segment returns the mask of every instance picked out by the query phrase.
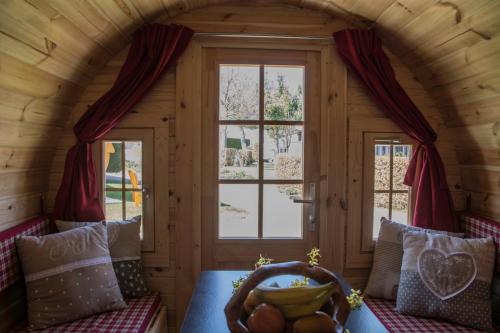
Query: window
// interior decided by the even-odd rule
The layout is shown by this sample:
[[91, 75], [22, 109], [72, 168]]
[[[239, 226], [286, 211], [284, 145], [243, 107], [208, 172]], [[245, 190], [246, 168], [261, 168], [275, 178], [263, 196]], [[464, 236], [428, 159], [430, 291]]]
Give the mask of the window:
[[304, 160], [304, 79], [305, 67], [296, 65], [228, 64], [219, 64], [218, 145], [219, 166], [218, 177], [219, 216], [218, 232], [219, 238], [302, 238], [302, 205], [293, 203], [291, 196], [302, 195]]
[[373, 241], [377, 238], [380, 227], [380, 219], [384, 217], [406, 225], [411, 219], [411, 188], [403, 184], [404, 179], [412, 153], [412, 146], [407, 136], [401, 133], [381, 133], [365, 132], [363, 140], [363, 217], [363, 241], [362, 248], [366, 250], [372, 248]]
[[141, 214], [141, 235], [143, 251], [153, 252], [155, 248], [154, 225], [154, 200], [153, 196], [154, 174], [153, 162], [154, 140], [154, 131], [147, 129], [116, 129], [109, 132], [102, 140], [98, 141], [98, 149], [94, 149], [100, 156], [95, 159], [100, 180], [102, 205], [107, 221], [130, 219]]
[[[403, 144], [400, 138], [376, 138], [376, 134], [371, 133], [367, 135], [367, 141], [365, 147], [365, 151], [369, 150], [371, 146], [374, 151], [373, 165], [365, 165], [367, 172], [373, 172], [373, 182], [366, 181], [366, 186], [370, 188], [373, 196], [372, 223], [372, 239], [376, 239], [379, 233], [381, 216], [406, 225], [410, 220], [410, 208], [411, 198], [410, 187], [403, 184], [404, 179], [409, 163], [411, 156], [412, 148], [412, 144]], [[371, 156], [366, 159], [371, 161]], [[368, 176], [366, 180], [372, 180]]]
[[363, 119], [355, 118], [350, 120], [349, 127], [349, 145], [348, 168], [349, 181], [348, 190], [348, 216], [346, 254], [346, 266], [350, 268], [362, 268], [371, 266], [374, 243], [379, 233], [381, 216], [400, 223], [407, 224], [411, 221], [413, 202], [411, 187], [402, 184], [412, 155], [414, 142], [393, 123], [387, 119], [381, 118]]
[[142, 174], [142, 141], [113, 141], [103, 140], [102, 143], [105, 156], [104, 157], [105, 184], [104, 189], [104, 209], [106, 220], [126, 220], [138, 215], [143, 215], [143, 206], [142, 193], [143, 189]]

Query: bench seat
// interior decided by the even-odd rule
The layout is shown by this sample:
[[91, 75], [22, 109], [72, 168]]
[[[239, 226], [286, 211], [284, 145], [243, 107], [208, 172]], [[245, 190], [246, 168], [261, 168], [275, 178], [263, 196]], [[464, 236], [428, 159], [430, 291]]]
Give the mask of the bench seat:
[[460, 332], [478, 333], [483, 332], [441, 320], [439, 320], [405, 315], [400, 314], [395, 310], [396, 302], [383, 299], [365, 299], [365, 303], [385, 327], [389, 332], [408, 333], [419, 333], [423, 332], [430, 333], [453, 333]]
[[[128, 333], [142, 333], [147, 332], [150, 327], [155, 320], [161, 308], [161, 299], [159, 293], [154, 294], [140, 298], [126, 300], [128, 307], [122, 310], [103, 313], [60, 325], [41, 330], [32, 331], [39, 333], [81, 333], [85, 332]], [[25, 327], [17, 330], [17, 333], [31, 332]]]
[[[365, 303], [383, 324], [389, 332], [413, 333], [422, 332], [450, 333], [459, 332], [482, 332], [474, 329], [461, 326], [441, 320], [410, 316], [400, 314], [395, 310], [396, 302], [382, 299], [366, 299]], [[498, 295], [500, 276], [500, 222], [496, 221], [469, 213], [465, 213], [461, 215], [461, 226], [466, 238], [474, 238], [491, 237], [494, 239], [496, 247], [496, 262], [494, 270], [493, 292], [492, 299], [495, 305], [493, 307], [493, 318], [496, 332], [499, 332], [498, 314], [500, 301]]]
[[[40, 216], [7, 230], [0, 232], [0, 319], [0, 333], [13, 331], [19, 333], [32, 331], [26, 325], [26, 318], [25, 290], [21, 267], [16, 252], [15, 239], [20, 236], [43, 236], [50, 232], [49, 222], [46, 217]], [[166, 332], [167, 328], [166, 308], [161, 306], [161, 298], [158, 292], [151, 295], [135, 299], [125, 299], [128, 306], [121, 310], [103, 313], [45, 329], [33, 331], [39, 333], [59, 332], [63, 333], [97, 333], [101, 332], [112, 333], [151, 333]]]

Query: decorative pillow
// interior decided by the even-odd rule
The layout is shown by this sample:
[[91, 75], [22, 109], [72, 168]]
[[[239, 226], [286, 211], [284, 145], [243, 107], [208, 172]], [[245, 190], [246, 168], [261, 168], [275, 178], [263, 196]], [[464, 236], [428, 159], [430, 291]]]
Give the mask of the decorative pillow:
[[[142, 273], [140, 232], [141, 216], [136, 216], [130, 220], [122, 221], [113, 221], [107, 222], [109, 249], [117, 279], [122, 293], [125, 298], [141, 297], [149, 293], [149, 291], [143, 279]], [[56, 225], [59, 231], [63, 231], [81, 227], [87, 225], [94, 225], [101, 222], [83, 222], [63, 221], [57, 220]]]
[[43, 236], [22, 236], [16, 240], [17, 251], [19, 255], [25, 277], [27, 291], [28, 313], [28, 318], [30, 326], [35, 329], [39, 329], [88, 316], [101, 312], [120, 309], [126, 306], [121, 294], [111, 261], [108, 248], [106, 227], [100, 223], [95, 225], [60, 233]]
[[384, 298], [390, 300], [396, 300], [398, 285], [400, 277], [401, 265], [403, 255], [403, 234], [407, 231], [418, 231], [428, 233], [450, 235], [463, 238], [463, 234], [458, 234], [442, 231], [438, 231], [405, 225], [388, 220], [382, 216], [381, 221], [381, 225], [377, 241], [375, 247], [373, 264], [372, 268], [365, 292], [369, 296], [377, 298]]
[[398, 291], [396, 310], [404, 314], [445, 319], [466, 326], [482, 330], [492, 331], [492, 322], [490, 290], [495, 260], [495, 246], [492, 238], [462, 239], [448, 236], [414, 232], [407, 232], [404, 236], [404, 253], [401, 270], [400, 284]]

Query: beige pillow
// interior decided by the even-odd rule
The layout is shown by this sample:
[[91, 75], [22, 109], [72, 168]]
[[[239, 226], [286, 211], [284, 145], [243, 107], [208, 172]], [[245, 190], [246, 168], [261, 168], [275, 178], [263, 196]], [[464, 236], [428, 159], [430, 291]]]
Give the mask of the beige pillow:
[[[141, 245], [140, 234], [141, 216], [136, 216], [129, 220], [121, 221], [112, 221], [106, 222], [108, 233], [108, 242], [110, 254], [113, 261], [137, 260], [141, 260]], [[94, 225], [102, 222], [81, 222], [56, 220], [56, 226], [59, 231], [65, 231], [84, 226]]]
[[111, 261], [108, 248], [106, 227], [102, 224], [98, 224], [68, 231], [39, 237], [33, 236], [22, 236], [15, 241], [25, 277], [27, 291], [28, 313], [28, 318], [30, 326], [35, 329], [39, 329], [74, 320], [101, 312], [120, 309], [126, 306], [120, 291]]
[[[136, 216], [130, 220], [106, 222], [108, 233], [108, 245], [114, 268], [122, 294], [126, 298], [130, 298], [141, 297], [149, 293], [148, 289], [143, 278], [143, 272], [141, 258], [141, 242], [140, 238], [141, 216]], [[64, 231], [88, 225], [94, 225], [101, 222], [83, 222], [65, 221], [57, 220], [56, 224], [58, 231]]]
[[369, 296], [377, 298], [382, 298], [390, 300], [395, 300], [397, 295], [397, 290], [399, 282], [403, 255], [403, 234], [407, 231], [418, 231], [427, 233], [438, 234], [451, 235], [463, 238], [463, 234], [459, 234], [442, 231], [438, 231], [409, 226], [394, 222], [382, 217], [381, 220], [381, 225], [377, 241], [375, 247], [373, 264], [372, 268], [365, 292]]
[[409, 232], [404, 234], [404, 253], [401, 270], [401, 275], [397, 298], [397, 311], [404, 314], [444, 319], [466, 326], [488, 331], [492, 331], [491, 302], [490, 290], [495, 260], [495, 246], [492, 238], [461, 239], [454, 237], [414, 232]]

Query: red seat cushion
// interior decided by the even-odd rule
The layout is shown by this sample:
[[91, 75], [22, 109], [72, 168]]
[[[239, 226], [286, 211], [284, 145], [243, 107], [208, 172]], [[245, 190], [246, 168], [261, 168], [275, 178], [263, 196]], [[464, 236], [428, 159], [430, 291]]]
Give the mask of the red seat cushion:
[[437, 333], [451, 333], [458, 332], [479, 333], [480, 331], [450, 323], [444, 321], [419, 317], [402, 315], [395, 310], [396, 302], [382, 299], [364, 299], [367, 305], [389, 332], [408, 333], [419, 333], [423, 332], [430, 333], [436, 332]]
[[[48, 329], [33, 331], [39, 333], [95, 333], [101, 332], [104, 333], [141, 333], [145, 332], [149, 324], [160, 307], [161, 303], [160, 293], [156, 293], [149, 296], [145, 296], [141, 298], [126, 300], [128, 307], [122, 310], [103, 313], [79, 320], [64, 324], [52, 327]], [[26, 332], [26, 329], [23, 329], [18, 332]]]

